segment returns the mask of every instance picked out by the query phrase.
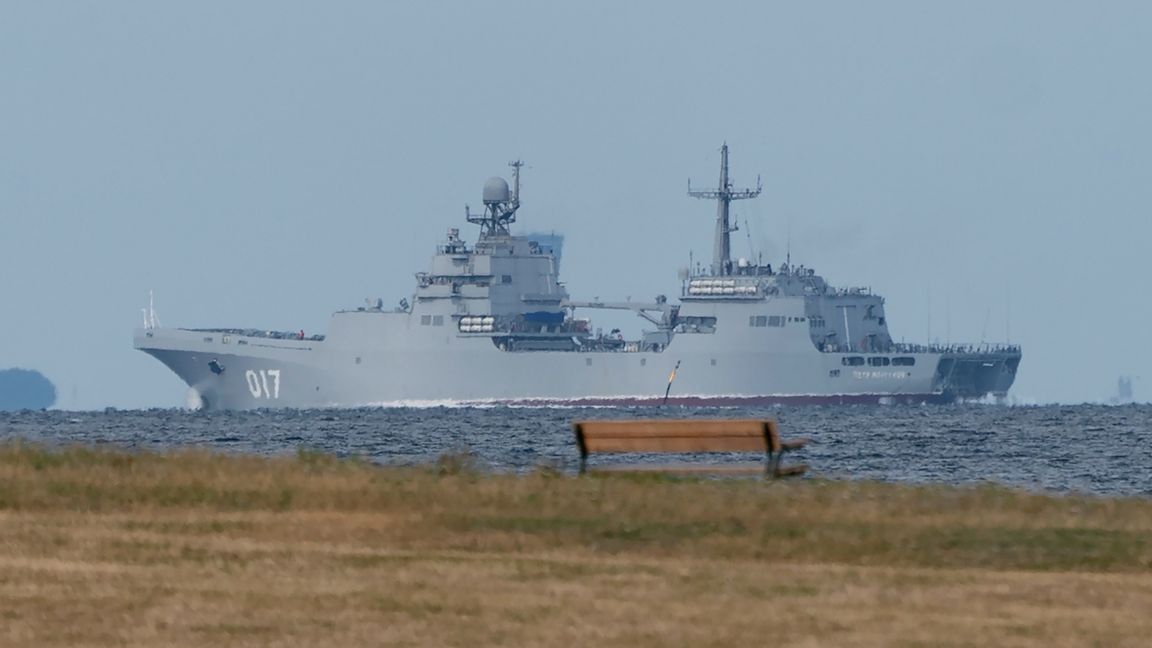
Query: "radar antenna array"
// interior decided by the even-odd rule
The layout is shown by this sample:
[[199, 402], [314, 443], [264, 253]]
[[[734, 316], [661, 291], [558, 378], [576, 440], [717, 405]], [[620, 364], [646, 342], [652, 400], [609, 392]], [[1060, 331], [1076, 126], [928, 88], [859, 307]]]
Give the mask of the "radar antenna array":
[[695, 198], [717, 200], [716, 230], [714, 244], [713, 263], [711, 269], [713, 275], [727, 275], [732, 273], [730, 233], [739, 229], [736, 225], [730, 225], [730, 202], [737, 200], [756, 198], [762, 192], [762, 183], [758, 175], [756, 188], [734, 189], [729, 179], [728, 152], [727, 143], [721, 146], [721, 168], [718, 188], [713, 190], [693, 190], [689, 179], [688, 195]]
[[503, 178], [497, 177], [490, 178], [484, 185], [483, 194], [484, 212], [478, 214], [472, 213], [468, 205], [465, 206], [466, 220], [481, 227], [481, 238], [510, 235], [509, 225], [516, 220], [515, 215], [520, 206], [519, 196], [520, 190], [520, 169], [525, 165], [520, 159], [508, 163], [513, 169], [513, 187], [510, 192], [508, 184]]

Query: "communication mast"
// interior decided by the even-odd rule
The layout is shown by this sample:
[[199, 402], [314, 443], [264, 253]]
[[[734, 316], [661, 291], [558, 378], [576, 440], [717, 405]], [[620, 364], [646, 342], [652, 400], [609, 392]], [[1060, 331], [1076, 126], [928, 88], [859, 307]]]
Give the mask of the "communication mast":
[[718, 189], [712, 190], [693, 190], [689, 181], [688, 196], [696, 198], [717, 200], [717, 211], [713, 261], [711, 269], [713, 276], [732, 274], [732, 264], [730, 256], [730, 233], [739, 229], [734, 225], [730, 225], [729, 208], [731, 201], [754, 198], [761, 194], [762, 184], [758, 176], [756, 189], [734, 189], [729, 179], [728, 160], [728, 148], [726, 142], [721, 149], [721, 169]]

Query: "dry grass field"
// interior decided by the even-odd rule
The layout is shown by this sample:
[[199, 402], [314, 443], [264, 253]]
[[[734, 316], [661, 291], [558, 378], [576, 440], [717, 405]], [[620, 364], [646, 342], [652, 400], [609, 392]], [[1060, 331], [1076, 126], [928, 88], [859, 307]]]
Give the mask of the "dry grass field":
[[0, 644], [23, 646], [510, 645], [699, 646], [761, 645], [830, 646], [1146, 646], [1152, 639], [1152, 500], [1030, 495], [994, 487], [944, 488], [819, 481], [700, 480], [657, 477], [574, 478], [545, 470], [522, 476], [481, 474], [456, 457], [423, 469], [385, 468], [308, 453], [275, 459], [186, 451], [164, 454], [134, 453], [10, 443], [0, 446]]

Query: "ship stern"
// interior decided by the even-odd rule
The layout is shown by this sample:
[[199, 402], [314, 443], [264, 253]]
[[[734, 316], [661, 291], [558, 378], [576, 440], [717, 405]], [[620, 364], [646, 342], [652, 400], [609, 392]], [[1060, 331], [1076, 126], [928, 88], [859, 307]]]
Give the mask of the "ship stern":
[[1014, 382], [1022, 356], [1019, 347], [1005, 347], [984, 349], [966, 349], [943, 354], [939, 359], [933, 382], [933, 390], [952, 395], [957, 400], [979, 400], [990, 396], [999, 400], [1006, 398], [1008, 391]]

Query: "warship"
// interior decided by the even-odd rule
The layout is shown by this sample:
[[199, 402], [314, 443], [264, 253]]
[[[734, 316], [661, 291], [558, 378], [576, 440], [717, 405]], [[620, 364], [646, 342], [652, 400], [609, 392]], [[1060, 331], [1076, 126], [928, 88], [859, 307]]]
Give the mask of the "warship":
[[[333, 313], [326, 334], [238, 328], [187, 329], [161, 327], [145, 312], [145, 325], [134, 332], [134, 347], [157, 358], [189, 385], [189, 405], [211, 409], [348, 407], [428, 404], [617, 405], [757, 405], [781, 403], [943, 403], [963, 399], [1004, 398], [1013, 382], [1022, 355], [1019, 345], [906, 344], [892, 340], [881, 296], [864, 287], [834, 287], [812, 269], [786, 262], [778, 266], [731, 256], [731, 202], [758, 197], [762, 188], [736, 189], [729, 179], [727, 144], [723, 145], [717, 188], [687, 192], [693, 197], [717, 202], [711, 264], [679, 269], [679, 298], [657, 296], [649, 302], [572, 300], [559, 276], [560, 238], [513, 234], [512, 227], [520, 213], [520, 161], [511, 163], [513, 183], [494, 176], [483, 185], [482, 212], [465, 207], [465, 220], [480, 230], [472, 244], [453, 226], [436, 249], [427, 271], [417, 273], [414, 294], [387, 309], [381, 301]], [[601, 309], [631, 310], [647, 327], [632, 339], [595, 328], [586, 314]]]

